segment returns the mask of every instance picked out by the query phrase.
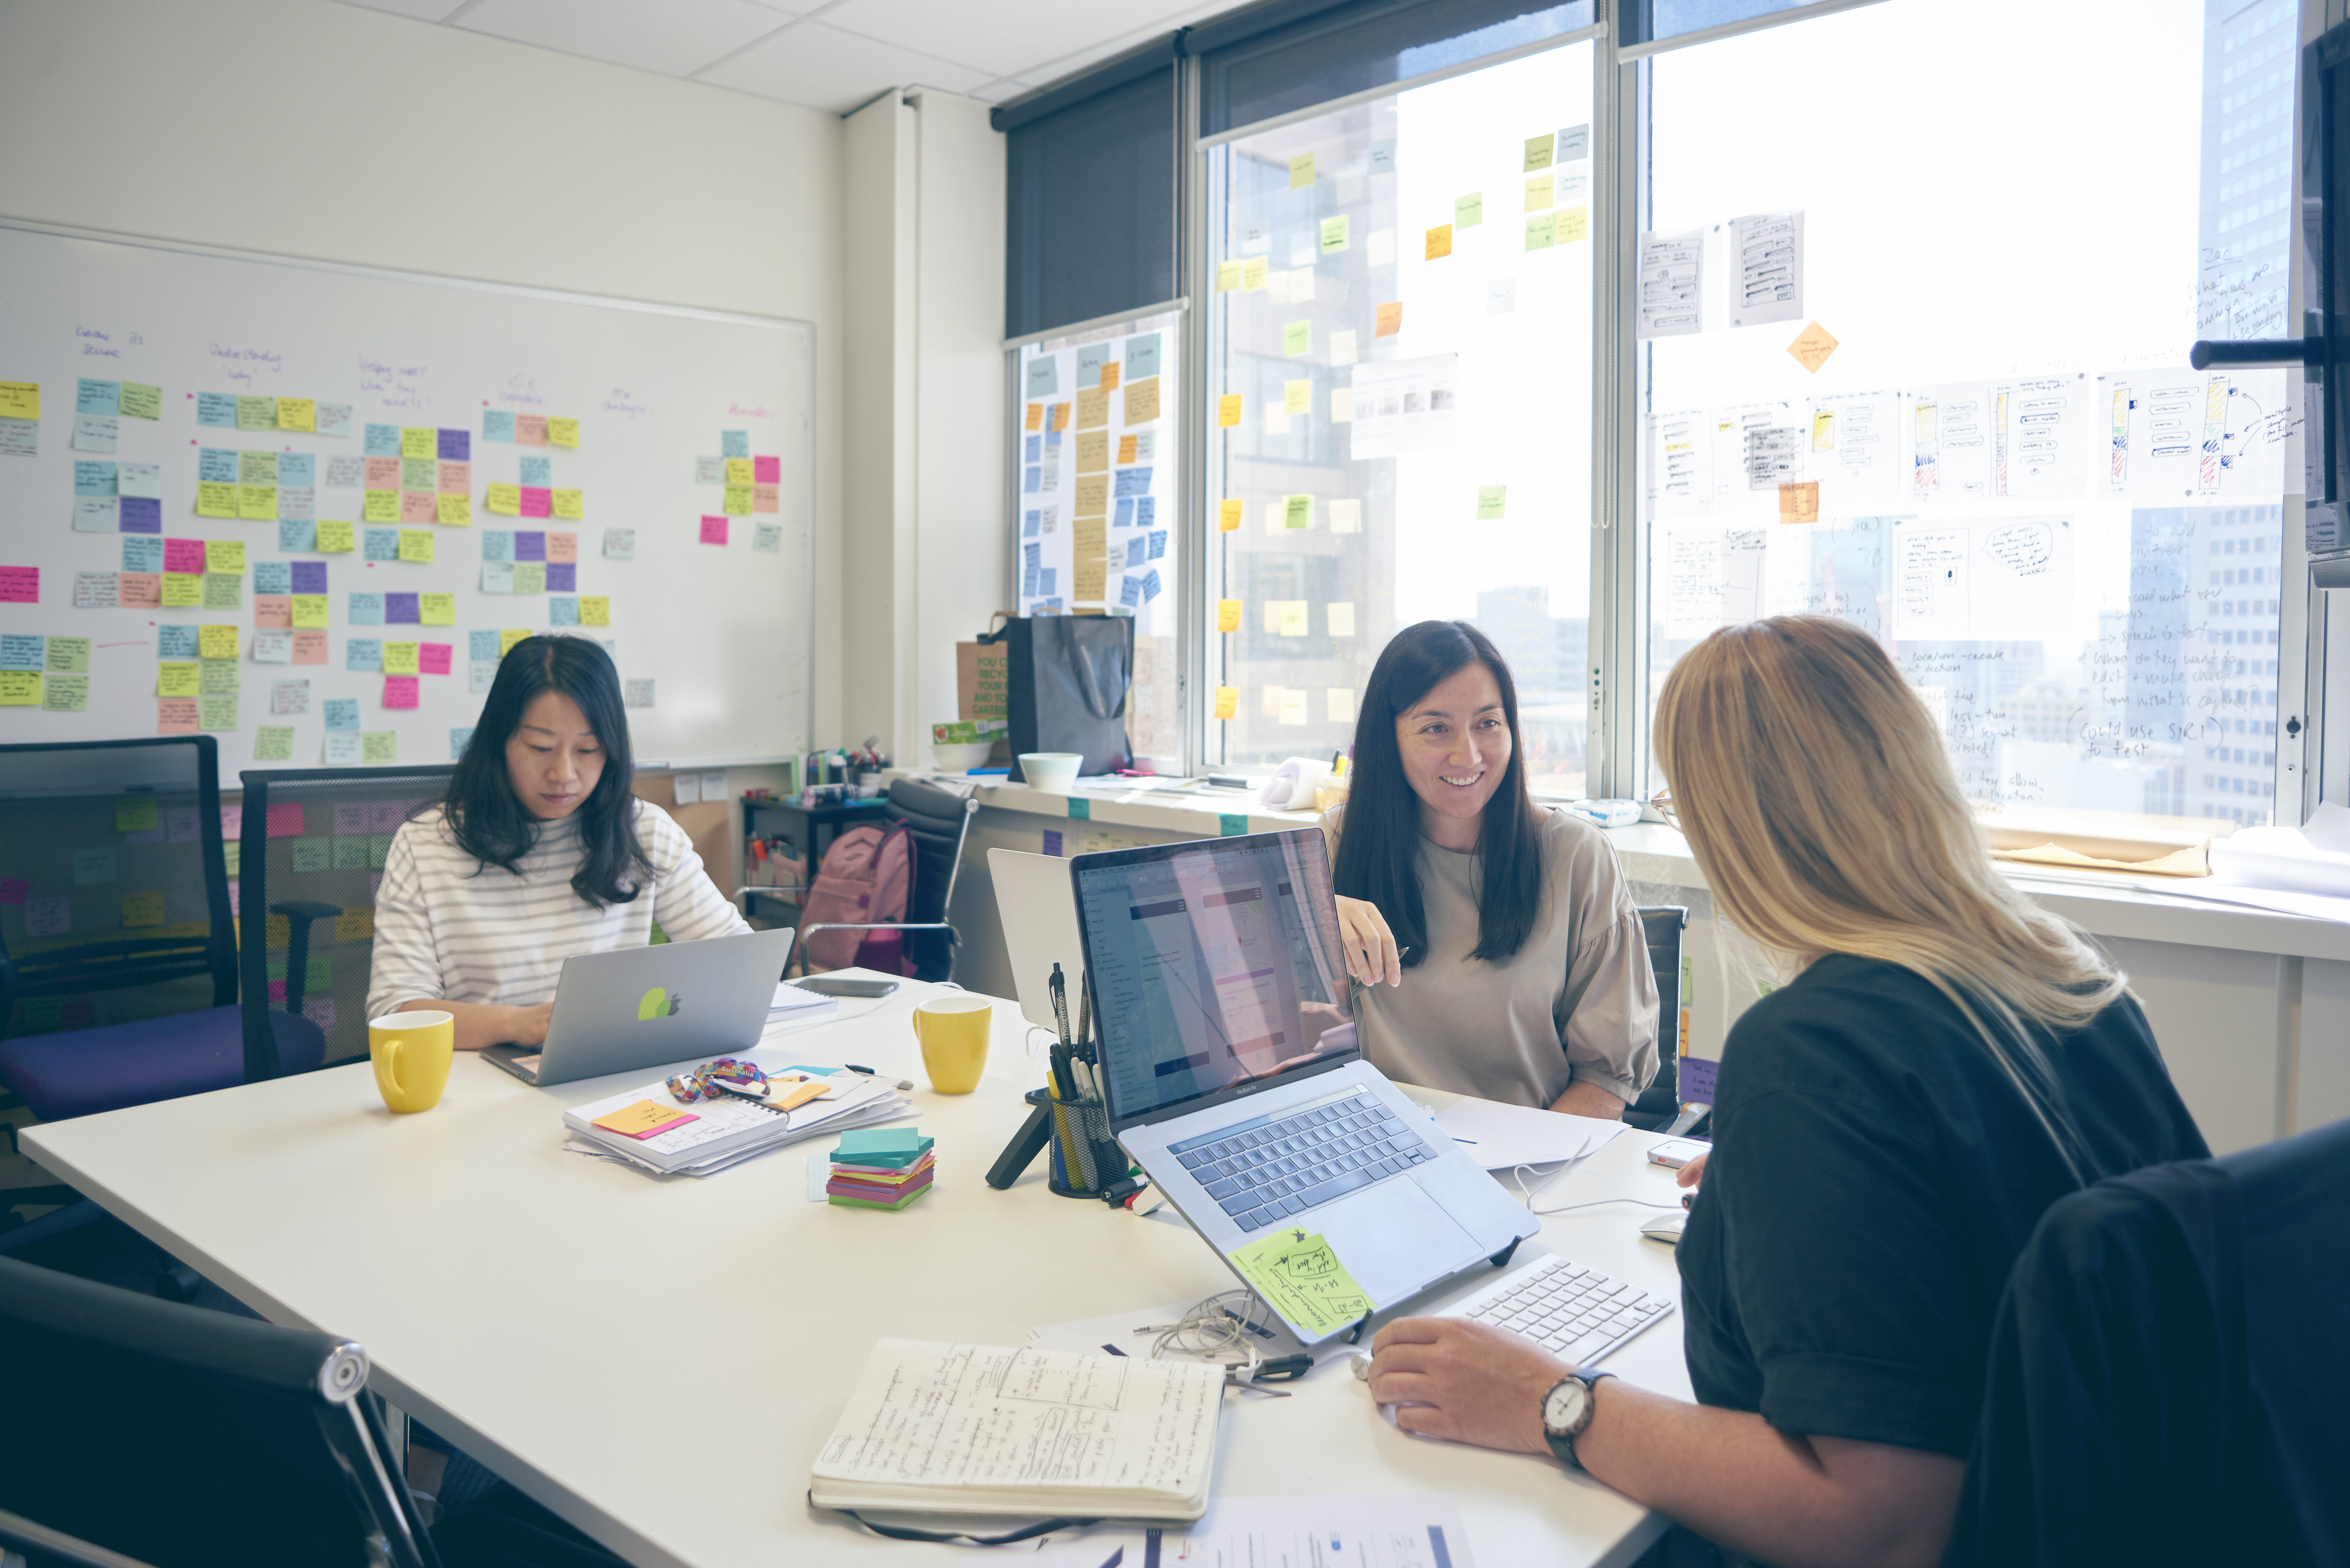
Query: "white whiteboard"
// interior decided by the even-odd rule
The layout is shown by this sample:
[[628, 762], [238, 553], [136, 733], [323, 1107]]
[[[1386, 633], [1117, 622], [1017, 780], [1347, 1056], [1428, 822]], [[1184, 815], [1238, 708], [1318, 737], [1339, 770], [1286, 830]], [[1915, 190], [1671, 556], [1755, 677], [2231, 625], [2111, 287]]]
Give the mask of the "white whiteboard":
[[[36, 455], [0, 455], [0, 567], [38, 567], [38, 602], [0, 602], [0, 633], [88, 639], [86, 711], [0, 705], [0, 738], [16, 742], [155, 734], [165, 627], [236, 624], [236, 724], [220, 732], [224, 780], [255, 763], [261, 727], [292, 727], [292, 756], [259, 765], [315, 767], [326, 761], [328, 699], [357, 699], [361, 732], [393, 734], [400, 763], [450, 761], [452, 733], [475, 722], [488, 670], [473, 670], [481, 632], [566, 630], [607, 640], [625, 682], [651, 681], [651, 704], [629, 710], [637, 757], [674, 763], [767, 761], [806, 749], [810, 710], [814, 328], [809, 324], [165, 244], [0, 220], [0, 381], [40, 383]], [[163, 540], [242, 541], [246, 553], [235, 608], [76, 607], [77, 573], [123, 573], [128, 534], [76, 531], [104, 521], [76, 514], [77, 462], [154, 463]], [[432, 563], [366, 560], [367, 529], [425, 527], [365, 521], [367, 488], [329, 485], [330, 457], [364, 457], [369, 425], [466, 431], [469, 472], [439, 474], [435, 489], [464, 490], [469, 524], [430, 524]], [[312, 456], [314, 517], [351, 523], [356, 547], [347, 554], [285, 546], [276, 515], [242, 520], [197, 515], [201, 455], [207, 449]], [[280, 563], [323, 563], [327, 607], [324, 663], [279, 664], [255, 586]], [[575, 592], [484, 592], [493, 534], [575, 535]], [[350, 405], [348, 435], [199, 424], [205, 392]], [[78, 384], [84, 378], [161, 387], [160, 418], [116, 416], [116, 452], [76, 451]], [[349, 667], [353, 641], [450, 648], [448, 674], [420, 673], [413, 709], [389, 707], [386, 676]], [[545, 460], [551, 481], [534, 489], [578, 492], [577, 519], [493, 514], [490, 486], [520, 484], [525, 459]], [[723, 431], [735, 431], [776, 481], [739, 515], [699, 460], [723, 456]], [[354, 625], [355, 595], [452, 595], [450, 624]], [[578, 421], [576, 448], [486, 439], [505, 414]], [[278, 681], [308, 680], [307, 712], [276, 712]], [[556, 624], [570, 608], [607, 600], [608, 626]], [[634, 530], [633, 559], [607, 556], [606, 530]], [[725, 544], [704, 542], [706, 517], [725, 517]], [[299, 514], [298, 487], [271, 505]]]

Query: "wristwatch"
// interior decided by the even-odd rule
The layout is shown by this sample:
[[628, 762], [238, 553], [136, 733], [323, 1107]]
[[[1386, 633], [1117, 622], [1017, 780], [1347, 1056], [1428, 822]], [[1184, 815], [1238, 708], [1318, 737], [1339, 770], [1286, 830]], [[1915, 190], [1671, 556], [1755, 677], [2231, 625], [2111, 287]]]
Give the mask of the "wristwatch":
[[1594, 1393], [1596, 1382], [1614, 1374], [1583, 1368], [1574, 1372], [1549, 1389], [1542, 1400], [1541, 1414], [1545, 1439], [1555, 1457], [1570, 1469], [1583, 1469], [1575, 1454], [1573, 1441], [1588, 1428], [1596, 1410]]

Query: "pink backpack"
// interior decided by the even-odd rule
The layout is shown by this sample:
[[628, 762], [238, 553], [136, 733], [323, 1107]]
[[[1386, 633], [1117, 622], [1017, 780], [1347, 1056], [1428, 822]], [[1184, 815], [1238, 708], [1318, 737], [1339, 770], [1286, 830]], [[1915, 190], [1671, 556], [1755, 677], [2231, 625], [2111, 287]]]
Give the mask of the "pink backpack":
[[[912, 872], [912, 843], [910, 827], [901, 821], [886, 829], [868, 824], [843, 832], [827, 850], [803, 908], [801, 928], [830, 922], [901, 921], [906, 918]], [[837, 969], [870, 959], [868, 966], [901, 973], [899, 932], [821, 931], [806, 940], [805, 963], [808, 971]]]

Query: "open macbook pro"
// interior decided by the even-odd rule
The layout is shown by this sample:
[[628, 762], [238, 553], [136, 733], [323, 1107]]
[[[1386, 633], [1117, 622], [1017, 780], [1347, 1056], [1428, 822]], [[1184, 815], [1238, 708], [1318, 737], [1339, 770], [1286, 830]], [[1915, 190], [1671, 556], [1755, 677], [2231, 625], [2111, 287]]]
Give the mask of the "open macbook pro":
[[541, 1046], [496, 1045], [481, 1052], [484, 1059], [526, 1082], [543, 1086], [688, 1060], [743, 1052], [758, 1045], [795, 932], [785, 928], [696, 941], [666, 943], [571, 957], [562, 966], [546, 1037]]
[[[1101, 1074], [1112, 1129], [1128, 1154], [1218, 1253], [1226, 1257], [1276, 1230], [1319, 1233], [1375, 1314], [1486, 1262], [1501, 1262], [1540, 1222], [1429, 1121], [1359, 1051], [1324, 837], [1312, 828], [1081, 855], [1070, 862], [1100, 1036]], [[1309, 1346], [1344, 1329], [1300, 1324], [1284, 1311], [1284, 1321]]]

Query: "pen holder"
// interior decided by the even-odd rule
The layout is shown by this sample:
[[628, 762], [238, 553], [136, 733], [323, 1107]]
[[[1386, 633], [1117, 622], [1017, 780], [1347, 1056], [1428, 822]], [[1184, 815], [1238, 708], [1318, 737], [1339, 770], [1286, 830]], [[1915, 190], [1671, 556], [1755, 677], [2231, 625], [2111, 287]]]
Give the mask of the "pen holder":
[[1129, 1168], [1128, 1160], [1111, 1135], [1105, 1105], [1099, 1098], [1082, 1095], [1062, 1101], [1049, 1086], [1041, 1092], [1053, 1117], [1048, 1186], [1058, 1196], [1091, 1199], [1099, 1198], [1104, 1189], [1124, 1179]]

